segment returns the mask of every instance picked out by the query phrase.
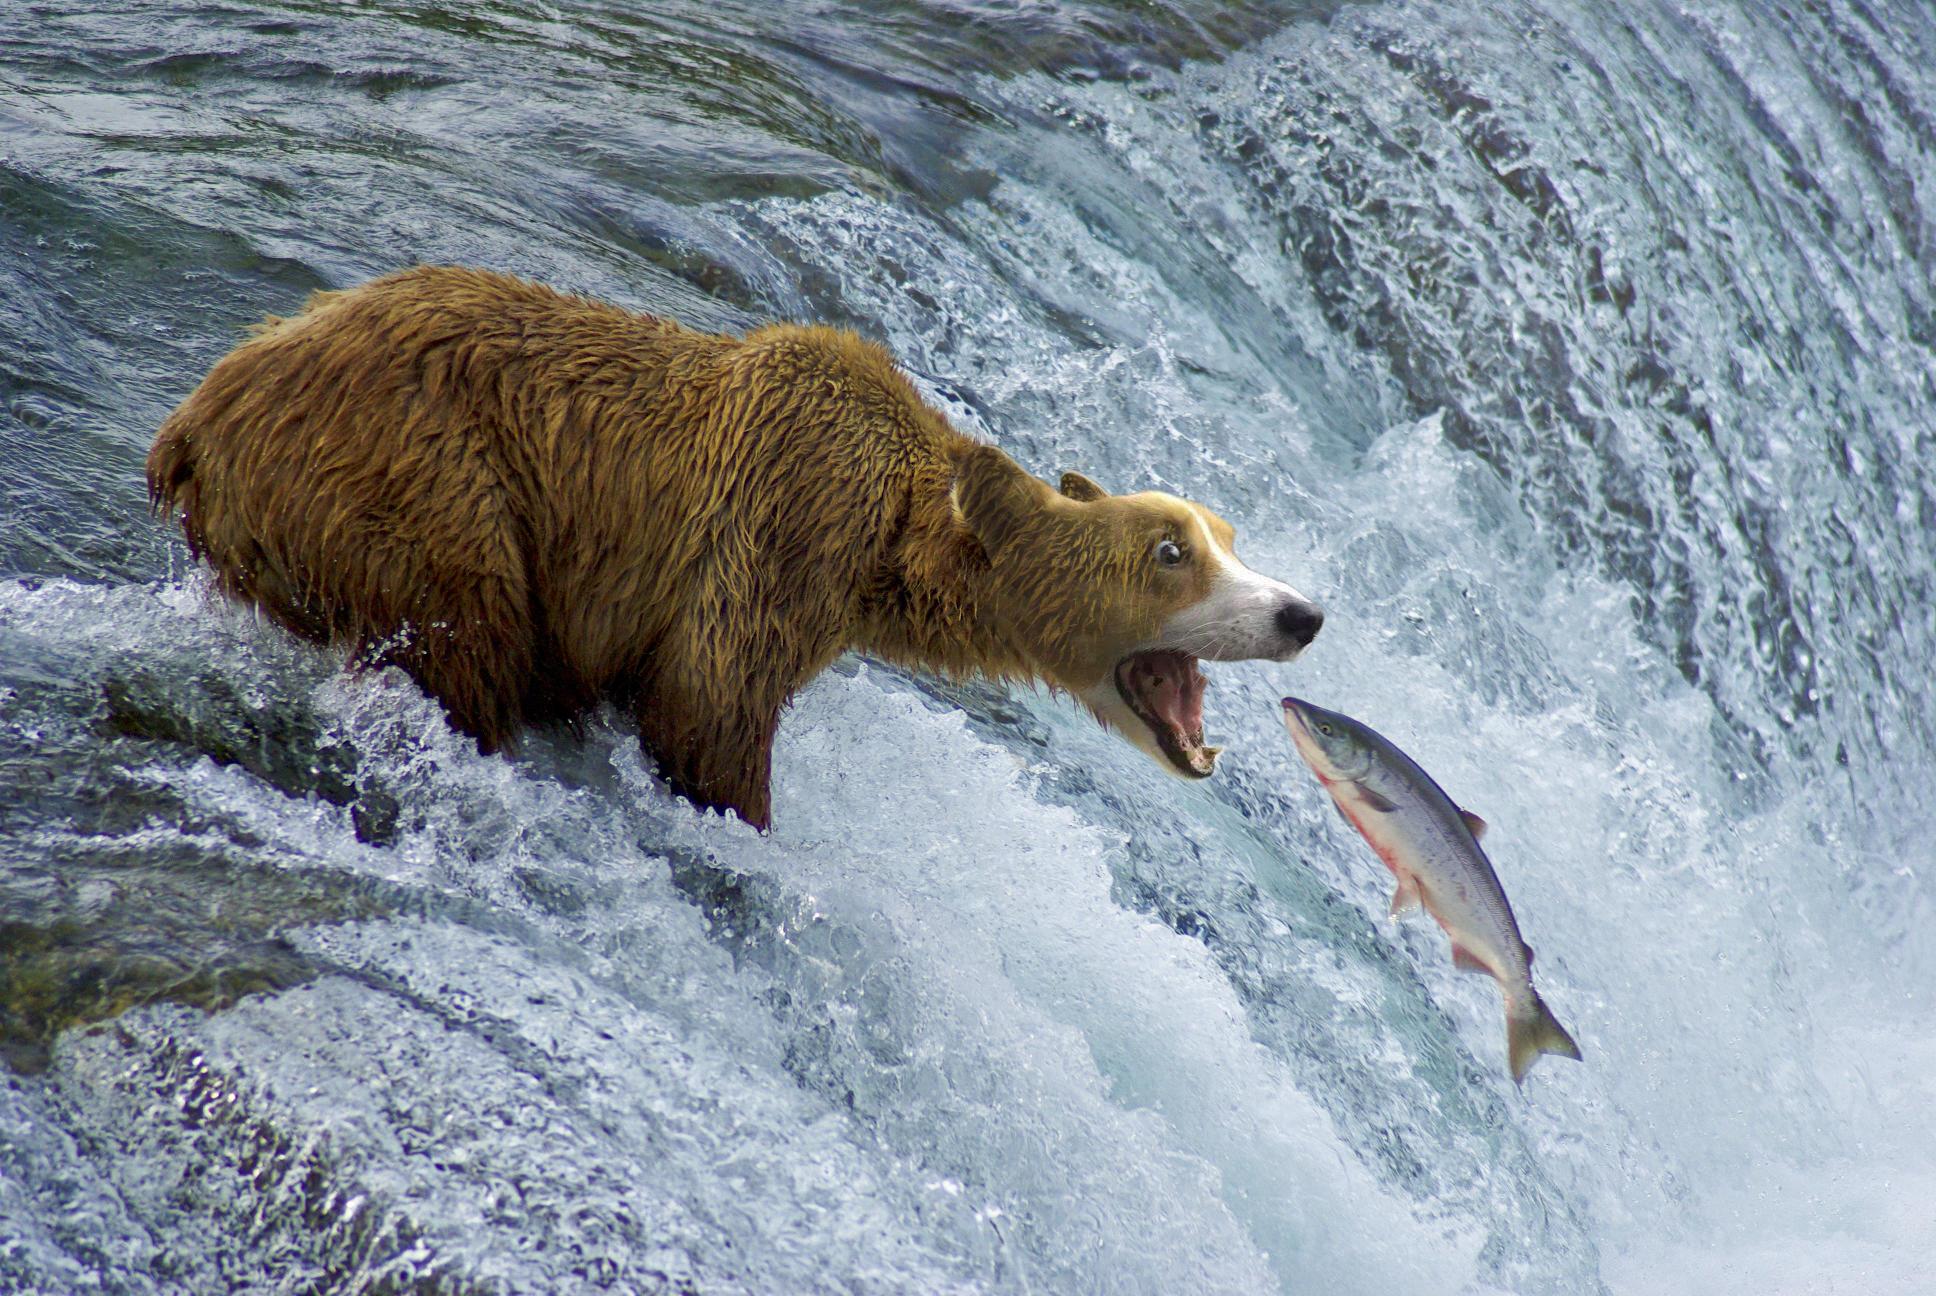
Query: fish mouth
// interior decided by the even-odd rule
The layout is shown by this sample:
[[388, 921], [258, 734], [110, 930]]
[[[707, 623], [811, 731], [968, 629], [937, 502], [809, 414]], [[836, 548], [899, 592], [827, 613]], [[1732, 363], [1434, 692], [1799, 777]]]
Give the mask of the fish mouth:
[[1298, 752], [1315, 771], [1323, 772], [1318, 760], [1321, 754], [1311, 730], [1307, 704], [1295, 697], [1284, 697], [1281, 701], [1285, 725]]
[[1205, 745], [1203, 723], [1203, 699], [1208, 683], [1195, 656], [1178, 650], [1158, 649], [1130, 654], [1119, 662], [1114, 671], [1115, 688], [1125, 705], [1147, 726], [1159, 750], [1180, 775], [1203, 779], [1212, 775], [1220, 748]]

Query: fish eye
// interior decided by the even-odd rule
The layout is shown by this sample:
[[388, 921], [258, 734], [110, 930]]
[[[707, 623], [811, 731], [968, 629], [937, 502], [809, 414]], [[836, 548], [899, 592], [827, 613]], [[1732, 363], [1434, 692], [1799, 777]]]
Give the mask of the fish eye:
[[1320, 734], [1327, 737], [1334, 736], [1334, 731], [1331, 725], [1325, 722], [1319, 722], [1317, 727]]
[[1154, 556], [1159, 563], [1165, 566], [1174, 566], [1182, 562], [1185, 556], [1183, 548], [1173, 539], [1166, 537], [1158, 542], [1154, 550]]

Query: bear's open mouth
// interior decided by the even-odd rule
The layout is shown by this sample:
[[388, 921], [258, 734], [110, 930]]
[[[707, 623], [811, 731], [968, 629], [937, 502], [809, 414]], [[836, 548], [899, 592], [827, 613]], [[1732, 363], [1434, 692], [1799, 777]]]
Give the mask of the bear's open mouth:
[[1207, 682], [1194, 655], [1174, 650], [1156, 650], [1133, 654], [1120, 662], [1115, 671], [1115, 683], [1122, 700], [1150, 728], [1162, 752], [1183, 775], [1199, 778], [1211, 776], [1219, 749], [1204, 744], [1203, 700]]

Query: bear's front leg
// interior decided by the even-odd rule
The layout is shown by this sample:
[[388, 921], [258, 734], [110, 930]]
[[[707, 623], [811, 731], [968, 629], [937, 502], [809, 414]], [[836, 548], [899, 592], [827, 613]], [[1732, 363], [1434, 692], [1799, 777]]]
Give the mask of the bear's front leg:
[[664, 634], [633, 708], [643, 744], [659, 759], [661, 773], [680, 794], [702, 807], [735, 811], [743, 821], [764, 832], [769, 827], [771, 757], [780, 714], [796, 690], [817, 675], [853, 639], [852, 574], [809, 565], [802, 571], [771, 558], [765, 567], [736, 555], [759, 554], [759, 547], [744, 540], [715, 547], [720, 569], [716, 583], [702, 582], [689, 610]]
[[634, 705], [634, 716], [643, 746], [658, 762], [660, 772], [675, 792], [702, 808], [730, 811], [763, 833], [770, 825], [770, 775], [772, 750], [781, 704], [747, 697], [724, 704], [716, 698], [709, 702], [656, 687]]

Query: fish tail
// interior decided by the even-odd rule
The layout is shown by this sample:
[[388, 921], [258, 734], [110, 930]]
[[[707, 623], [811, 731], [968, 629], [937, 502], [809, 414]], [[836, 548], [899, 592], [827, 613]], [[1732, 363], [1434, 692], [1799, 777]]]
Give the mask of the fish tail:
[[1582, 1055], [1576, 1043], [1534, 991], [1530, 996], [1530, 1006], [1526, 1011], [1509, 1015], [1507, 1021], [1508, 1056], [1512, 1075], [1516, 1084], [1520, 1083], [1541, 1054], [1552, 1054], [1580, 1061]]

